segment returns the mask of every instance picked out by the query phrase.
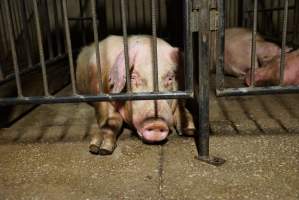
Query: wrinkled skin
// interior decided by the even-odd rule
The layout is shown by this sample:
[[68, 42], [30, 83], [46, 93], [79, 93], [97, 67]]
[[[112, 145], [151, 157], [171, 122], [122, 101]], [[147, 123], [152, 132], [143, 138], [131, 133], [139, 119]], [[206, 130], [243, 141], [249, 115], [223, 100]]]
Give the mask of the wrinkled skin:
[[[280, 76], [280, 56], [276, 56], [278, 57], [272, 58], [274, 59], [267, 63], [263, 67], [256, 70], [255, 75], [255, 85], [258, 86], [275, 85], [279, 84]], [[283, 85], [299, 85], [299, 50], [297, 50], [286, 54], [285, 70], [284, 72]], [[250, 84], [250, 73], [247, 73], [245, 81], [245, 84], [249, 86]]]
[[[225, 41], [224, 64], [224, 71], [226, 74], [231, 75], [242, 78], [248, 71], [251, 67], [251, 55], [252, 35], [252, 31], [248, 29], [242, 28], [230, 28], [225, 30]], [[271, 60], [275, 57], [280, 54], [281, 50], [280, 47], [273, 43], [265, 41], [261, 35], [257, 33], [256, 40], [256, 50], [257, 60], [254, 65], [258, 68]], [[287, 47], [286, 52], [290, 51], [291, 49]]]
[[[116, 141], [117, 137], [120, 132], [124, 122], [136, 130], [141, 139], [148, 143], [153, 143], [165, 140], [170, 132], [175, 128], [178, 132], [183, 134], [192, 135], [195, 129], [192, 116], [181, 101], [175, 100], [141, 100], [143, 101], [112, 102], [97, 102], [93, 103], [99, 128], [99, 132], [91, 137], [90, 150], [92, 153], [111, 154], [116, 146]], [[100, 57], [103, 85], [103, 91], [106, 93], [115, 93], [126, 92], [125, 57], [123, 47], [123, 38], [119, 36], [110, 36], [99, 43]], [[148, 36], [131, 36], [128, 40], [129, 46], [128, 50], [129, 54], [129, 58], [130, 76], [132, 92], [152, 92], [154, 88], [153, 83], [152, 48], [151, 49], [152, 39]], [[178, 49], [171, 46], [162, 39], [157, 39], [158, 73], [159, 91], [174, 91], [181, 87], [179, 76], [183, 67], [180, 63], [180, 53]], [[83, 48], [77, 59], [76, 80], [78, 89], [81, 94], [91, 94], [96, 95], [99, 91], [99, 80], [97, 76], [96, 58], [95, 51], [95, 43], [90, 46]]]

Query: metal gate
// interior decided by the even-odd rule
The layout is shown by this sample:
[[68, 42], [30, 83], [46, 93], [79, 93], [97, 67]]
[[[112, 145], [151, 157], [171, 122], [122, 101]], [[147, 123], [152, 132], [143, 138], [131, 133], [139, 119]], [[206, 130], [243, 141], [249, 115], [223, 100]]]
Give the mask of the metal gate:
[[[1, 49], [5, 49], [0, 56], [1, 72], [0, 87], [15, 80], [16, 96], [0, 97], [0, 106], [23, 104], [47, 104], [102, 101], [135, 100], [180, 99], [195, 99], [198, 104], [198, 129], [195, 140], [200, 160], [217, 165], [222, 164], [224, 160], [209, 156], [209, 130], [208, 113], [209, 101], [208, 97], [209, 89], [209, 65], [208, 61], [210, 22], [209, 0], [190, 0], [172, 1], [176, 3], [181, 2], [181, 16], [178, 16], [183, 25], [180, 31], [183, 39], [183, 45], [185, 72], [185, 87], [184, 91], [160, 92], [158, 86], [157, 38], [158, 28], [166, 24], [162, 16], [166, 5], [166, 1], [149, 0], [141, 1], [115, 0], [117, 1], [89, 0], [91, 16], [84, 11], [86, 1], [79, 0], [79, 8], [78, 15], [69, 14], [68, 4], [74, 1], [60, 0], [49, 1], [45, 0], [33, 0], [29, 1], [21, 0], [2, 0], [0, 6], [0, 26], [8, 29], [1, 32]], [[137, 9], [141, 2], [151, 10], [144, 9], [143, 20], [149, 25], [152, 38], [154, 86], [154, 92], [132, 93], [129, 84], [126, 93], [105, 93], [101, 92], [97, 95], [84, 95], [78, 94], [75, 82], [75, 68], [73, 60], [80, 47], [86, 44], [86, 30], [88, 25], [94, 42], [99, 43], [99, 36], [113, 32], [113, 27], [119, 27], [124, 40], [126, 79], [130, 84], [128, 61], [128, 29], [135, 25], [138, 30], [138, 13], [134, 23], [132, 23], [130, 6], [133, 2]], [[51, 88], [51, 78], [47, 73], [58, 61], [67, 61], [69, 67], [64, 72], [64, 84], [71, 83], [72, 95], [68, 96], [56, 96]], [[25, 95], [23, 82], [24, 76], [36, 70], [40, 72], [40, 83], [43, 89], [41, 95]], [[97, 63], [99, 71], [98, 78], [101, 78], [99, 47], [95, 45]], [[79, 27], [82, 37], [77, 38], [73, 33], [72, 28], [74, 24]], [[104, 27], [102, 19], [98, 11], [106, 12], [106, 26]], [[119, 13], [107, 12], [107, 9], [117, 9]], [[81, 41], [75, 47], [73, 41]], [[194, 84], [199, 86], [194, 93]]]
[[[252, 95], [273, 94], [292, 93], [299, 92], [299, 86], [283, 86], [283, 81], [285, 65], [287, 34], [292, 34], [291, 41], [294, 48], [298, 47], [299, 29], [298, 31], [299, 13], [299, 2], [287, 0], [283, 1], [259, 1], [255, 0], [249, 1], [244, 0], [239, 2], [239, 15], [238, 17], [240, 22], [235, 25], [240, 25], [244, 27], [252, 28], [252, 37], [251, 60], [250, 79], [251, 85], [248, 87], [240, 87], [236, 88], [232, 87], [225, 87], [224, 66], [224, 50], [225, 46], [224, 42], [225, 32], [225, 23], [224, 19], [228, 18], [226, 12], [225, 1], [219, 0], [217, 2], [219, 14], [219, 29], [217, 37], [217, 48], [218, 61], [216, 67], [216, 92], [217, 96], [235, 96]], [[274, 86], [260, 87], [255, 87], [255, 71], [257, 66], [255, 66], [256, 54], [256, 42], [258, 26], [259, 24], [259, 30], [265, 31], [266, 27], [273, 31], [272, 17], [273, 19], [275, 17], [276, 25], [278, 29], [278, 35], [274, 38], [268, 35], [268, 39], [276, 42], [281, 45], [280, 66], [279, 72], [280, 70], [279, 84]], [[265, 3], [270, 3], [271, 8], [265, 7]], [[292, 18], [288, 17], [290, 12], [292, 12]], [[273, 12], [277, 12], [274, 17]], [[288, 21], [292, 20], [292, 24]], [[264, 35], [267, 39], [267, 34]], [[275, 2], [279, 4], [274, 5]]]

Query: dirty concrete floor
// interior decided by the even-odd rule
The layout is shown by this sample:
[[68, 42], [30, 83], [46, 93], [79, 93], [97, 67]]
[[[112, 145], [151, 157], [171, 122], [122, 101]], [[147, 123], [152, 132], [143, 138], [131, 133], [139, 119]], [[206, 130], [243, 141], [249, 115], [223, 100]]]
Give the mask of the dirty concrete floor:
[[[299, 111], [298, 107], [299, 95], [265, 96], [236, 98], [238, 97], [216, 98], [211, 94], [210, 109], [211, 133], [211, 154], [219, 156], [227, 160], [223, 166], [216, 167], [200, 162], [196, 158], [196, 152], [193, 139], [171, 135], [167, 143], [163, 145], [145, 145], [127, 129], [118, 139], [118, 146], [112, 156], [99, 156], [91, 155], [88, 151], [88, 136], [97, 129], [92, 108], [85, 104], [45, 105], [39, 107], [7, 129], [1, 129], [0, 136], [0, 199], [139, 199], [210, 199], [215, 200], [219, 199], [234, 200], [246, 199], [281, 200], [299, 200]], [[62, 94], [68, 92], [68, 87]]]

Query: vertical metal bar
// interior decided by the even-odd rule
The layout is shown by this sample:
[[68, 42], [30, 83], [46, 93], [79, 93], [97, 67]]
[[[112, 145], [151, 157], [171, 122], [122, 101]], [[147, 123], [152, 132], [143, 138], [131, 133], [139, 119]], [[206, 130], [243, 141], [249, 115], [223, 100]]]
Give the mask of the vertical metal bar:
[[[62, 54], [61, 39], [60, 30], [60, 26], [58, 14], [59, 14], [58, 12], [58, 8], [60, 8], [60, 6], [58, 6], [57, 1], [59, 0], [54, 0], [54, 6], [53, 4], [54, 9], [55, 27], [55, 34], [57, 49], [58, 55], [61, 55]], [[59, 2], [61, 2], [60, 0]]]
[[156, 20], [157, 16], [156, 9], [156, 0], [151, 0], [151, 8], [152, 26], [152, 47], [153, 71], [153, 75], [154, 91], [157, 92], [159, 91], [158, 78], [158, 70], [157, 53], [157, 32], [156, 28], [157, 28]]
[[284, 8], [283, 23], [283, 27], [282, 44], [281, 54], [280, 65], [280, 85], [283, 85], [284, 76], [285, 62], [285, 56], [286, 40], [287, 32], [288, 16], [288, 0], [285, 0]]
[[129, 60], [128, 43], [127, 26], [127, 17], [126, 8], [126, 4], [125, 0], [121, 0], [121, 17], [122, 21], [123, 39], [124, 48], [125, 62], [126, 76], [127, 88], [127, 92], [131, 93], [131, 84], [129, 64]]
[[[1, 44], [2, 53], [0, 54], [3, 59], [6, 55], [6, 53], [8, 49], [6, 35], [7, 35], [3, 28], [0, 29], [1, 38], [2, 46]], [[0, 25], [1, 27], [5, 27], [5, 23], [4, 8], [1, 6], [4, 4], [0, 4]]]
[[293, 38], [294, 44], [295, 44], [299, 46], [299, 25], [298, 27], [299, 21], [299, 1], [295, 1], [294, 16], [294, 40]]
[[255, 78], [254, 73], [255, 75], [256, 63], [257, 59], [256, 54], [256, 44], [257, 26], [257, 11], [258, 7], [257, 0], [254, 0], [254, 19], [253, 23], [252, 40], [251, 57], [251, 75], [250, 79], [251, 81], [250, 86], [253, 87], [254, 87]]
[[184, 3], [184, 21], [185, 25], [184, 38], [184, 52], [185, 54], [184, 59], [184, 63], [186, 71], [185, 80], [185, 87], [184, 89], [189, 92], [192, 91], [193, 93], [193, 58], [192, 39], [192, 33], [190, 29], [191, 24], [190, 26], [191, 21], [190, 18], [191, 8], [190, 4], [191, 4], [190, 0], [185, 0]]
[[207, 40], [208, 34], [206, 33], [201, 33], [203, 32], [199, 33], [199, 58], [199, 75], [198, 73], [199, 79], [199, 84], [198, 82], [199, 90], [199, 97], [198, 101], [199, 109], [198, 115], [199, 113], [199, 125], [198, 152], [200, 157], [208, 157], [209, 155], [209, 83], [208, 60], [208, 54], [207, 56], [208, 49], [208, 45]]
[[210, 156], [209, 153], [209, 23], [210, 19], [209, 12], [209, 0], [201, 0], [200, 15], [199, 24], [201, 28], [198, 34], [198, 64], [199, 62], [198, 71], [199, 69], [198, 80], [199, 91], [198, 98], [198, 104], [199, 110], [198, 115], [198, 125], [199, 129], [197, 134], [195, 135], [196, 145], [198, 152], [198, 159], [213, 165], [220, 165], [226, 162], [222, 159]]
[[65, 29], [65, 34], [66, 38], [67, 48], [68, 55], [70, 68], [71, 82], [73, 95], [77, 95], [77, 91], [75, 83], [74, 66], [73, 62], [72, 47], [70, 35], [70, 33], [68, 19], [66, 0], [62, 0], [63, 16], [64, 25]]
[[224, 89], [224, 60], [225, 38], [225, 27], [224, 23], [225, 11], [225, 5], [223, 0], [217, 0], [218, 7], [219, 11], [219, 27], [218, 29], [217, 53], [216, 57], [218, 58], [216, 66], [216, 85], [217, 89], [222, 90]]
[[48, 46], [49, 54], [49, 58], [53, 58], [54, 55], [53, 50], [53, 44], [51, 35], [50, 18], [49, 8], [48, 4], [48, 0], [45, 0], [44, 11], [45, 9], [45, 28]]
[[36, 25], [37, 35], [38, 44], [40, 59], [41, 66], [42, 70], [42, 74], [44, 90], [45, 96], [50, 96], [48, 88], [47, 76], [46, 72], [46, 68], [44, 56], [44, 52], [42, 40], [41, 29], [40, 25], [38, 9], [36, 0], [33, 0], [34, 14], [35, 21]]
[[97, 71], [97, 75], [99, 82], [99, 92], [100, 94], [103, 93], [102, 80], [102, 76], [100, 60], [99, 43], [98, 35], [97, 24], [96, 6], [95, 0], [91, 0], [92, 14], [93, 30], [95, 46], [96, 54]]
[[81, 20], [80, 21], [80, 27], [82, 31], [82, 41], [85, 46], [86, 43], [86, 38], [85, 25], [85, 21], [81, 19], [84, 17], [83, 4], [83, 0], [79, 0], [80, 17]]
[[22, 0], [21, 11], [21, 18], [23, 25], [24, 35], [23, 40], [24, 40], [27, 58], [28, 66], [32, 66], [32, 55], [30, 41], [29, 33], [28, 24], [26, 13], [25, 0]]
[[16, 49], [15, 43], [13, 35], [12, 25], [11, 18], [11, 14], [9, 8], [8, 0], [4, 0], [4, 6], [7, 19], [7, 21], [9, 36], [10, 43], [12, 56], [13, 61], [13, 65], [15, 74], [16, 80], [17, 89], [18, 97], [22, 97], [23, 96], [22, 92], [22, 88], [21, 84], [19, 68], [18, 63]]

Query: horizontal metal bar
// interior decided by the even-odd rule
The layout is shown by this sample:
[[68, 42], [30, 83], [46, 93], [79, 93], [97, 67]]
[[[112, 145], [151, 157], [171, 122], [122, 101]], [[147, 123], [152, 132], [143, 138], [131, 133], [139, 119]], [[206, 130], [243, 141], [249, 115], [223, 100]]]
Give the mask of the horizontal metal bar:
[[[71, 21], [84, 21], [82, 20], [92, 21], [92, 17], [68, 17], [68, 20]], [[98, 19], [97, 21], [99, 21]]]
[[228, 88], [221, 90], [216, 90], [216, 95], [219, 96], [239, 96], [254, 95], [258, 95], [277, 94], [298, 93], [299, 93], [299, 86], [270, 86], [268, 87], [257, 87], [251, 88], [253, 87], [234, 88]]
[[108, 94], [104, 94], [96, 96], [85, 96], [81, 95], [69, 96], [59, 97], [47, 96], [49, 97], [43, 96], [30, 97], [14, 98], [0, 98], [0, 106], [18, 104], [43, 104], [66, 103], [73, 103], [86, 102], [109, 101], [115, 101], [120, 100], [118, 101], [135, 100], [143, 100], [178, 99], [184, 99], [193, 98], [193, 93], [189, 92], [179, 91], [174, 92], [164, 92], [134, 93], [128, 93]]
[[[262, 9], [258, 9], [257, 12], [265, 12], [276, 11], [280, 11], [284, 10], [284, 7], [281, 7], [277, 8], [272, 8]], [[245, 10], [245, 12], [250, 13], [254, 12], [254, 10]], [[295, 6], [289, 6], [288, 9], [290, 10], [291, 9], [295, 9]]]

